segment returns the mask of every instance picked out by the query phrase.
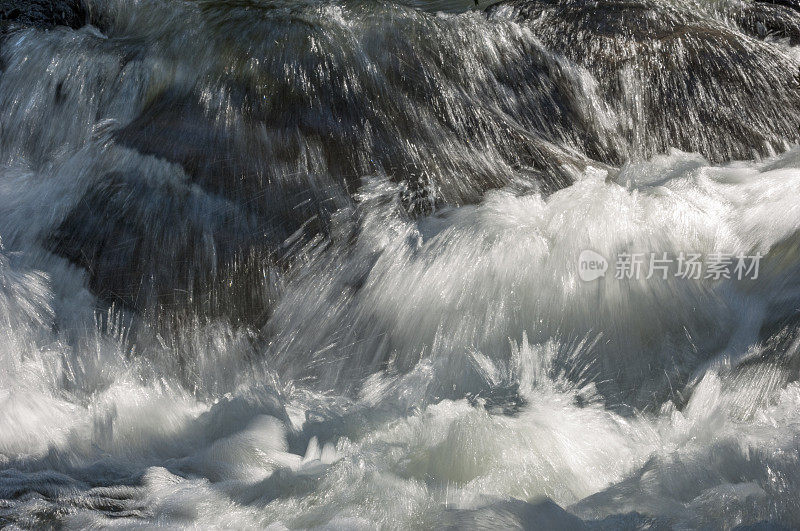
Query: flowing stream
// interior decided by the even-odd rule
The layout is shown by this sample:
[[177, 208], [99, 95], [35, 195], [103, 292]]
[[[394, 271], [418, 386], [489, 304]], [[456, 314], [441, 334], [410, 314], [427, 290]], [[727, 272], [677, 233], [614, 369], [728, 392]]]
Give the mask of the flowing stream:
[[[492, 5], [467, 0], [88, 0], [73, 11], [57, 6], [55, 23], [29, 6], [78, 5], [74, 0], [0, 1], [0, 525], [28, 528], [109, 527], [391, 529], [705, 529], [800, 528], [800, 5], [732, 0], [511, 0]], [[700, 255], [701, 275], [681, 275], [681, 258]], [[598, 276], [587, 280], [584, 257], [592, 256]], [[625, 267], [624, 256], [641, 258], [641, 273]], [[731, 267], [715, 276], [712, 263], [726, 257]], [[653, 270], [655, 257], [669, 266]]]

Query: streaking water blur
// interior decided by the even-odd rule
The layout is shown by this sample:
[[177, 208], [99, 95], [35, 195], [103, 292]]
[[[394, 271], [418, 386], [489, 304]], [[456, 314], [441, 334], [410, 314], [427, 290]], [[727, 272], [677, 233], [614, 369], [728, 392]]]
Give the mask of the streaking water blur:
[[[597, 22], [603, 11], [547, 11], [530, 15], [504, 5], [485, 15], [467, 4], [415, 5], [304, 2], [121, 0], [91, 3], [93, 25], [76, 30], [11, 27], [0, 41], [0, 512], [0, 523], [21, 526], [104, 526], [405, 528], [460, 527], [726, 528], [763, 522], [800, 527], [800, 359], [797, 315], [800, 299], [800, 154], [797, 146], [799, 57], [790, 36], [751, 32], [742, 2], [607, 3], [651, 20], [651, 32]], [[585, 248], [610, 257], [619, 252], [764, 253], [758, 280], [579, 280], [576, 259]], [[614, 47], [631, 49], [616, 63]]]

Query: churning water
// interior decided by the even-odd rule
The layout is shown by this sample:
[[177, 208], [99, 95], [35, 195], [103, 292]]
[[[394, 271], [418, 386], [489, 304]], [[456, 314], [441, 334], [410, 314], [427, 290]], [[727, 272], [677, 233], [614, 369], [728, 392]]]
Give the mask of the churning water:
[[[511, 0], [490, 7], [465, 0], [390, 2], [358, 0], [30, 0], [0, 6], [0, 150], [0, 524], [22, 527], [375, 528], [732, 528], [743, 525], [800, 527], [800, 147], [800, 14], [791, 0], [776, 5], [745, 0]], [[669, 273], [618, 278], [615, 256], [636, 254], [674, 257], [689, 254], [761, 257], [757, 274], [693, 278]], [[584, 282], [578, 258], [586, 250], [608, 261], [606, 275]]]

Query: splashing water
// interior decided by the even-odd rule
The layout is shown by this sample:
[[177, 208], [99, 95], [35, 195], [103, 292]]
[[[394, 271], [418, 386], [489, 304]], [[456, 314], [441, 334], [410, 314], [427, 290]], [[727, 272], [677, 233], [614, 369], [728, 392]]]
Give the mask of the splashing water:
[[[797, 315], [800, 301], [800, 81], [800, 15], [789, 6], [740, 2], [508, 1], [481, 11], [469, 2], [387, 3], [244, 0], [94, 0], [84, 5], [86, 23], [42, 27], [33, 14], [0, 16], [0, 521], [17, 527], [384, 528], [733, 528], [740, 525], [800, 526], [800, 340]], [[680, 253], [761, 255], [758, 278], [615, 278], [613, 257], [623, 253]], [[578, 257], [587, 249], [610, 260], [608, 273], [589, 283], [580, 279]]]

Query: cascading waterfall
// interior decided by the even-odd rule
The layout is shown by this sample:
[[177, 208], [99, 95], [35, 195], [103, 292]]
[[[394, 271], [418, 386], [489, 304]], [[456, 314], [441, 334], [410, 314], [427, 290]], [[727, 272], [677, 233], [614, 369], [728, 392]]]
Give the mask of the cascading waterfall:
[[[741, 0], [505, 0], [492, 6], [470, 0], [413, 1], [293, 0], [0, 0], [0, 524], [25, 528], [60, 527], [335, 528], [731, 529], [739, 526], [800, 527], [800, 8], [794, 0], [770, 3]], [[677, 257], [690, 254], [759, 260], [757, 270], [694, 278], [676, 274]], [[663, 274], [623, 275], [619, 256], [665, 257], [672, 265]], [[608, 268], [587, 281], [579, 259], [587, 250]]]

